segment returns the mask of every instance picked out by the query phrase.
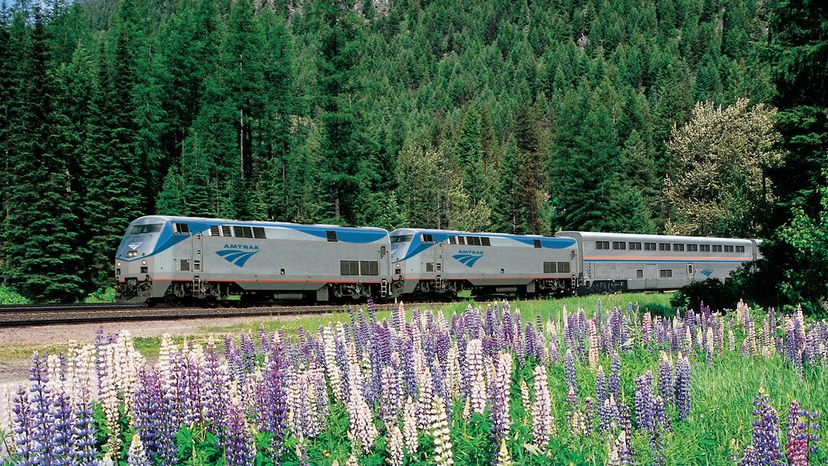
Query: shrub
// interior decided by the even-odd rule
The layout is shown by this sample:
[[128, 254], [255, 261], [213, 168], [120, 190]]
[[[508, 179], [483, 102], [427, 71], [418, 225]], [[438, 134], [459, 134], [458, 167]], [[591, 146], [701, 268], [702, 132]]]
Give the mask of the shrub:
[[731, 306], [739, 300], [738, 291], [736, 285], [732, 282], [724, 283], [717, 279], [709, 279], [699, 282], [694, 282], [680, 289], [671, 299], [671, 306], [685, 309], [699, 309], [701, 304], [703, 303], [715, 310], [721, 310]]

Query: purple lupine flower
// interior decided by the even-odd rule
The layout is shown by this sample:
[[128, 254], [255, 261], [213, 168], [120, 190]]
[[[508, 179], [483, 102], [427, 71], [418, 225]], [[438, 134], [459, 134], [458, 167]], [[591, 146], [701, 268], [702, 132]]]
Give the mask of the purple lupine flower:
[[573, 392], [577, 397], [578, 390], [576, 378], [575, 363], [573, 354], [571, 349], [567, 349], [564, 359], [564, 374], [568, 392]]
[[97, 443], [96, 436], [97, 432], [93, 415], [94, 413], [88, 387], [81, 387], [81, 398], [75, 407], [75, 414], [73, 426], [73, 436], [76, 442], [77, 459], [80, 464], [86, 464], [90, 463], [97, 453]]
[[596, 374], [596, 403], [600, 410], [600, 408], [608, 398], [608, 388], [606, 376], [602, 366], [599, 364]]
[[661, 356], [658, 371], [658, 390], [665, 403], [669, 404], [673, 402], [674, 394], [675, 390], [673, 378], [673, 365], [666, 353], [662, 353]]
[[652, 316], [648, 310], [644, 315], [642, 323], [642, 343], [645, 347], [649, 344], [652, 337], [653, 329], [652, 320]]
[[652, 433], [656, 430], [655, 414], [655, 409], [653, 397], [652, 373], [648, 370], [645, 374], [635, 379], [635, 387], [634, 404], [637, 424], [638, 428], [646, 431]]
[[237, 404], [231, 402], [227, 415], [227, 427], [226, 440], [223, 445], [225, 449], [226, 464], [229, 466], [247, 466], [252, 465], [255, 455], [252, 436], [244, 418], [242, 410]]
[[596, 408], [595, 400], [590, 397], [586, 397], [584, 401], [583, 414], [584, 430], [583, 435], [587, 436], [591, 436], [594, 429]]
[[618, 415], [618, 422], [619, 426], [622, 431], [626, 432], [628, 441], [629, 441], [633, 432], [631, 416], [629, 405], [627, 404], [625, 400], [621, 400], [617, 405]]
[[609, 466], [627, 466], [631, 464], [631, 452], [629, 446], [628, 436], [625, 431], [622, 431], [614, 443], [611, 447], [607, 464]]
[[532, 322], [527, 322], [525, 329], [525, 343], [524, 347], [527, 358], [531, 356], [536, 356], [537, 352], [537, 337], [535, 331], [534, 326]]
[[747, 445], [743, 454], [742, 458], [737, 462], [737, 466], [756, 466], [761, 464], [756, 454], [755, 448], [751, 445]]
[[801, 373], [802, 369], [803, 357], [805, 342], [804, 324], [801, 312], [797, 312], [786, 319], [785, 348], [785, 354], [787, 361], [791, 364]]
[[62, 391], [53, 395], [51, 417], [53, 421], [50, 441], [52, 445], [55, 459], [54, 465], [74, 464], [76, 456], [76, 444], [73, 435], [73, 424], [74, 418], [70, 399], [67, 394]]
[[691, 366], [688, 358], [679, 354], [676, 369], [675, 384], [675, 401], [678, 412], [679, 419], [684, 419], [689, 415], [691, 407]]
[[609, 393], [613, 395], [617, 401], [621, 399], [621, 368], [620, 355], [616, 352], [612, 353], [610, 373], [608, 384]]
[[172, 407], [173, 403], [170, 397], [165, 391], [161, 380], [154, 369], [149, 369], [139, 374], [139, 386], [134, 395], [135, 430], [139, 435], [149, 457], [157, 459], [163, 464], [171, 464], [176, 459], [176, 446], [175, 441], [178, 428]]
[[659, 395], [656, 395], [654, 399], [654, 414], [656, 425], [659, 426], [666, 431], [671, 431], [671, 422], [666, 409], [666, 405], [663, 398]]
[[791, 404], [788, 419], [788, 440], [786, 446], [786, 452], [790, 466], [806, 466], [809, 464], [808, 459], [809, 454], [816, 451], [816, 445], [819, 439], [817, 434], [819, 427], [816, 421], [818, 413], [815, 412], [811, 413], [801, 408], [795, 399]]
[[491, 407], [490, 417], [492, 424], [492, 435], [495, 446], [499, 445], [508, 435], [511, 426], [510, 409], [510, 397], [512, 362], [512, 356], [508, 353], [501, 353], [496, 361], [494, 380], [489, 385], [489, 399]]
[[39, 442], [36, 437], [33, 424], [34, 421], [26, 389], [20, 384], [13, 401], [12, 411], [14, 415], [12, 421], [12, 429], [15, 435], [15, 453], [19, 458], [20, 464], [27, 465], [34, 465], [38, 464], [38, 455], [40, 447]]
[[609, 326], [611, 330], [611, 337], [612, 345], [615, 349], [623, 342], [622, 337], [622, 317], [620, 313], [617, 308], [613, 308], [610, 312], [609, 322]]
[[263, 354], [267, 354], [270, 352], [270, 348], [273, 341], [273, 337], [269, 333], [262, 322], [259, 326], [258, 329], [261, 353]]
[[176, 352], [170, 355], [170, 362], [171, 368], [169, 372], [169, 378], [167, 386], [169, 398], [171, 402], [171, 408], [173, 412], [173, 417], [189, 424], [190, 410], [188, 395], [189, 391], [189, 382], [187, 376], [187, 368], [184, 355], [180, 352]]
[[281, 453], [286, 432], [287, 414], [287, 388], [288, 384], [284, 345], [278, 342], [274, 347], [269, 360], [261, 389], [261, 395], [257, 401], [263, 429], [272, 433], [271, 446], [272, 458], [277, 459]]
[[604, 401], [598, 408], [598, 423], [600, 433], [606, 433], [612, 430], [613, 425], [618, 425], [620, 421], [618, 407], [615, 402], [614, 396], [610, 396], [609, 398], [604, 400]]
[[220, 362], [218, 353], [215, 349], [215, 345], [210, 341], [205, 352], [204, 377], [205, 418], [210, 424], [209, 428], [211, 432], [217, 435], [222, 431], [221, 426], [224, 426], [224, 416], [226, 412], [228, 375]]
[[242, 359], [242, 366], [246, 375], [252, 372], [255, 366], [257, 358], [257, 352], [255, 343], [249, 332], [240, 334], [240, 347]]
[[51, 394], [48, 384], [49, 380], [45, 368], [45, 358], [41, 358], [36, 351], [32, 359], [32, 365], [30, 369], [29, 402], [31, 421], [31, 447], [30, 454], [34, 464], [50, 464], [56, 460], [52, 432], [54, 421], [51, 403]]
[[753, 446], [758, 462], [754, 464], [773, 466], [782, 464], [783, 457], [781, 450], [779, 439], [779, 429], [777, 413], [771, 405], [767, 396], [761, 387], [759, 392], [755, 398], [753, 403], [755, 408], [753, 412], [755, 418], [753, 422]]

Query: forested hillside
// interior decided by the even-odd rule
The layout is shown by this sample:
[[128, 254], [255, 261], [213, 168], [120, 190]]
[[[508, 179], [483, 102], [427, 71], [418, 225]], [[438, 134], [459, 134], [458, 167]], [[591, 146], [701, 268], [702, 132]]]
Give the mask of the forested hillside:
[[[129, 220], [150, 213], [384, 226], [415, 226], [550, 234], [560, 229], [636, 232], [678, 232], [773, 238], [779, 260], [791, 265], [809, 247], [824, 252], [826, 218], [819, 217], [826, 148], [826, 11], [819, 3], [748, 0], [654, 0], [452, 1], [365, 0], [360, 2], [213, 0], [91, 0], [51, 3], [45, 10], [23, 1], [3, 11], [0, 32], [0, 134], [3, 217], [2, 236], [3, 280], [35, 299], [72, 300], [111, 281], [112, 254]], [[816, 261], [806, 279], [825, 287]], [[802, 225], [789, 234], [780, 229], [796, 215]], [[716, 206], [694, 218], [694, 207]]]

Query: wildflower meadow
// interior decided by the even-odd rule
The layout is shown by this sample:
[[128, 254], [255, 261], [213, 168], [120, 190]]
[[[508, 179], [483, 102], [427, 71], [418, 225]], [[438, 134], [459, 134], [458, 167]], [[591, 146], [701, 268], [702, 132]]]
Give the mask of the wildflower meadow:
[[94, 343], [57, 354], [34, 354], [28, 384], [21, 385], [10, 401], [9, 425], [4, 427], [5, 464], [252, 465], [364, 465], [655, 464], [824, 465], [828, 459], [828, 444], [820, 432], [821, 415], [828, 409], [828, 322], [805, 318], [800, 311], [788, 314], [752, 309], [742, 303], [726, 313], [705, 308], [664, 316], [630, 305], [625, 308], [557, 309], [529, 316], [506, 301], [451, 313], [396, 306], [387, 319], [378, 319], [372, 304], [350, 313], [350, 320], [292, 332], [248, 331], [201, 343], [163, 338], [158, 358], [151, 365], [137, 349], [130, 334], [99, 335]]

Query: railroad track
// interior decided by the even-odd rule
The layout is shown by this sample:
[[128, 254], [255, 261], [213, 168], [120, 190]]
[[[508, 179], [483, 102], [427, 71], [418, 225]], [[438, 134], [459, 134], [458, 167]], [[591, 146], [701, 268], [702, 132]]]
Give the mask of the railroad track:
[[[279, 305], [236, 307], [148, 307], [144, 305], [130, 305], [110, 303], [59, 305], [22, 305], [0, 306], [0, 327], [16, 327], [73, 323], [86, 323], [147, 320], [168, 320], [192, 318], [251, 316], [273, 316], [330, 313], [348, 311], [348, 305]], [[390, 303], [376, 304], [376, 310], [390, 310], [394, 305]], [[437, 306], [450, 303], [420, 303]], [[349, 306], [364, 306], [364, 303], [356, 303]], [[406, 303], [407, 307], [418, 303]]]

